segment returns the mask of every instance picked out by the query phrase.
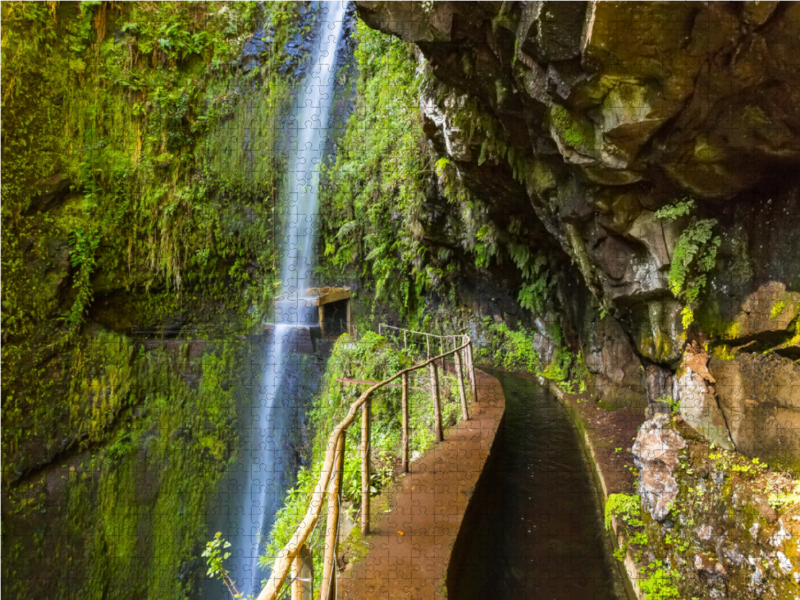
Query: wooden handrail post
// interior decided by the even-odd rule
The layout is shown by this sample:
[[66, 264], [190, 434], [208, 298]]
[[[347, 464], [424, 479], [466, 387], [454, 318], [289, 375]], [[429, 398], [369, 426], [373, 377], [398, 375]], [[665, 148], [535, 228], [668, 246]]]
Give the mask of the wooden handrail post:
[[362, 511], [361, 518], [361, 523], [362, 535], [367, 535], [369, 531], [370, 486], [370, 408], [371, 400], [368, 398], [365, 402], [362, 409], [362, 479], [361, 492], [362, 490], [361, 507]]
[[426, 337], [426, 344], [427, 350], [426, 359], [430, 359], [430, 338], [427, 334]]
[[464, 386], [462, 364], [461, 355], [461, 351], [456, 351], [455, 356], [456, 374], [458, 382], [462, 413], [462, 417], [464, 421], [469, 420], [469, 416]]
[[434, 360], [429, 365], [432, 393], [432, 397], [434, 406], [435, 426], [435, 434], [437, 442], [443, 442], [443, 436], [439, 392], [437, 368]]
[[320, 592], [319, 600], [331, 600], [336, 598], [336, 560], [338, 545], [338, 536], [340, 509], [339, 498], [341, 487], [343, 472], [345, 435], [344, 431], [338, 441], [334, 469], [329, 486], [328, 507], [328, 515], [326, 537], [325, 557], [323, 567], [323, 574]]
[[293, 580], [291, 588], [291, 596], [292, 600], [313, 600], [313, 561], [311, 552], [304, 544], [294, 560], [292, 566], [292, 576]]
[[407, 333], [404, 329], [403, 333], [404, 349], [405, 350], [407, 350]]
[[404, 473], [409, 473], [409, 454], [408, 423], [409, 419], [408, 400], [409, 382], [407, 373], [403, 373], [402, 378], [402, 469]]
[[472, 390], [473, 400], [474, 402], [478, 402], [477, 386], [476, 383], [474, 367], [474, 362], [472, 348], [472, 344], [471, 339], [467, 347], [469, 364], [468, 371], [468, 377], [469, 375]]

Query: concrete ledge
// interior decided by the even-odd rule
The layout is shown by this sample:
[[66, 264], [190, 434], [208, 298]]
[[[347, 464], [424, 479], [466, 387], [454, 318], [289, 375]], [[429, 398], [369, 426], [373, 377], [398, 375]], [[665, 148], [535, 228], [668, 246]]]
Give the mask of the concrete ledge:
[[[547, 386], [552, 394], [556, 397], [565, 409], [574, 425], [580, 441], [589, 460], [591, 472], [598, 490], [602, 492], [601, 504], [604, 510], [610, 493], [606, 478], [601, 467], [601, 462], [598, 458], [598, 444], [573, 401], [569, 400], [567, 395], [551, 381], [539, 378], [540, 383]], [[639, 571], [631, 551], [627, 549], [623, 563], [625, 575], [624, 580], [629, 597], [639, 600], [646, 600], [645, 596], [638, 586]], [[611, 522], [613, 535], [609, 534], [610, 539], [615, 549], [622, 547], [626, 542], [626, 538], [621, 529], [618, 520], [612, 515]]]

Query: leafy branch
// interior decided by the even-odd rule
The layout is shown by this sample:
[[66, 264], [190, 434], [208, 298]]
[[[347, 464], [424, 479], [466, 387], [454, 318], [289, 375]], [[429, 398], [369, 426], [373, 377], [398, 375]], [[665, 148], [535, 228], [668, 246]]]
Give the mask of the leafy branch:
[[223, 561], [228, 559], [232, 554], [226, 551], [232, 544], [220, 536], [222, 532], [217, 532], [213, 540], [207, 542], [206, 549], [201, 555], [206, 561], [208, 569], [206, 574], [210, 577], [220, 579], [225, 585], [234, 600], [240, 600], [251, 599], [252, 595], [245, 596], [239, 592], [229, 574], [228, 570], [224, 568]]

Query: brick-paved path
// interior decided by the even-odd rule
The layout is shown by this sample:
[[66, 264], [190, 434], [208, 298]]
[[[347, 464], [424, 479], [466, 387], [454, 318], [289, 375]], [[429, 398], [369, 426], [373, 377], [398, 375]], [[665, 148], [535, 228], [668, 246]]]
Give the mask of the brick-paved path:
[[[487, 460], [504, 412], [505, 401], [499, 381], [490, 375], [476, 369], [479, 402], [470, 405], [470, 421], [459, 424], [446, 432], [444, 442], [437, 444], [411, 465], [411, 473], [400, 478], [386, 498], [376, 497], [372, 503], [371, 534], [363, 539], [371, 546], [365, 557], [338, 574], [339, 599], [356, 600], [423, 600], [446, 597], [445, 586], [447, 571], [454, 543], [477, 482]], [[390, 512], [385, 512], [388, 500]]]

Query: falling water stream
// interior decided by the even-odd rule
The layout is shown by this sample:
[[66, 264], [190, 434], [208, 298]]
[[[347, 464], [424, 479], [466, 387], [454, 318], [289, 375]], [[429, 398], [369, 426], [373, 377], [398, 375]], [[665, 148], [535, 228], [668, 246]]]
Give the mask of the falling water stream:
[[[274, 323], [266, 326], [264, 342], [254, 346], [251, 405], [248, 412], [242, 416], [242, 452], [221, 503], [222, 513], [216, 521], [231, 545], [230, 572], [240, 593], [257, 595], [261, 581], [269, 574], [259, 567], [258, 560], [286, 488], [285, 471], [287, 438], [296, 412], [298, 367], [296, 350], [302, 329], [317, 324], [318, 317], [314, 299], [306, 291], [313, 286], [314, 246], [318, 208], [319, 167], [325, 149], [332, 101], [337, 48], [341, 40], [347, 2], [320, 2], [319, 26], [305, 78], [296, 93], [295, 108], [289, 117], [287, 153], [287, 181], [284, 192], [284, 215], [276, 243], [279, 254], [279, 271], [282, 283], [280, 299], [276, 300]], [[220, 599], [229, 594], [218, 586]]]

